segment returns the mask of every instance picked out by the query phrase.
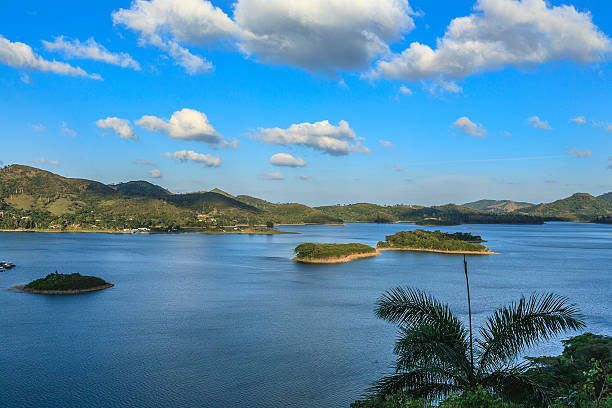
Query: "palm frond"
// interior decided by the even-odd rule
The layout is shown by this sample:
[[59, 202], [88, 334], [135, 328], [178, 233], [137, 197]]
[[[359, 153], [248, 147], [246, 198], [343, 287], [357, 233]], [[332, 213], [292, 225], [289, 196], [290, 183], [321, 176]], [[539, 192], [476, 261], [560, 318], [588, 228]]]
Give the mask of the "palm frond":
[[531, 405], [536, 404], [540, 405], [548, 402], [549, 398], [548, 391], [540, 383], [537, 372], [529, 369], [533, 367], [532, 362], [528, 362], [510, 367], [505, 367], [490, 373], [481, 380], [481, 384], [486, 388], [492, 389], [499, 395], [508, 400], [519, 403], [525, 403]]
[[426, 367], [398, 373], [381, 378], [369, 391], [375, 394], [382, 395], [389, 395], [397, 392], [401, 390], [409, 397], [414, 398], [423, 398], [428, 399], [445, 397], [453, 392], [460, 391], [462, 388], [454, 384], [451, 378], [444, 372], [442, 372], [434, 367]]
[[395, 345], [394, 352], [398, 357], [396, 364], [396, 370], [409, 370], [421, 366], [435, 366], [439, 367], [451, 375], [457, 383], [468, 383], [471, 369], [467, 354], [468, 346], [465, 330], [458, 330], [452, 325], [443, 326], [439, 325], [422, 324], [417, 326], [404, 326], [400, 328], [400, 336]]
[[465, 330], [462, 323], [454, 316], [447, 305], [441, 303], [432, 296], [418, 289], [397, 287], [386, 292], [377, 300], [375, 309], [374, 311], [377, 317], [393, 323], [411, 325], [431, 324], [432, 325], [452, 325], [455, 331]]
[[480, 338], [477, 342], [478, 346], [479, 370], [481, 374], [487, 370], [499, 366], [512, 359], [522, 350], [533, 345], [539, 341], [547, 339], [568, 330], [575, 330], [585, 327], [582, 316], [575, 304], [570, 304], [566, 297], [553, 294], [544, 294], [540, 295], [533, 295], [528, 298], [521, 297], [519, 301], [497, 310], [493, 315], [489, 317], [485, 326], [480, 329]]

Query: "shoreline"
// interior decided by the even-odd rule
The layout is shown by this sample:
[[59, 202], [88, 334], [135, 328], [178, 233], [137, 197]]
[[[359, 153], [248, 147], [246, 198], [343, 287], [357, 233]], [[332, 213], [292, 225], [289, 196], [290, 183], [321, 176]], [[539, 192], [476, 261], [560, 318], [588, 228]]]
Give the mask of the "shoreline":
[[459, 251], [443, 250], [433, 249], [415, 248], [411, 248], [405, 247], [407, 248], [377, 248], [378, 251], [403, 251], [426, 252], [447, 254], [472, 255], [485, 255], [498, 254], [500, 253], [489, 251]]
[[331, 258], [318, 259], [308, 258], [299, 259], [295, 257], [291, 259], [297, 262], [308, 264], [333, 264], [344, 263], [349, 262], [354, 260], [378, 256], [380, 253], [377, 249], [376, 252], [370, 253], [366, 253], [354, 254], [341, 257]]
[[280, 231], [205, 231], [207, 230], [199, 231], [157, 231], [137, 232], [133, 233], [130, 231], [108, 230], [47, 230], [25, 229], [0, 229], [0, 232], [18, 232], [41, 233], [93, 233], [116, 234], [126, 234], [130, 235], [134, 234], [178, 234], [185, 233], [208, 234], [220, 235], [225, 234], [238, 234], [261, 235], [288, 234], [301, 234], [298, 232]]
[[114, 284], [108, 283], [107, 284], [90, 288], [84, 289], [64, 290], [66, 291], [54, 290], [46, 290], [26, 289], [24, 285], [19, 285], [7, 288], [10, 290], [16, 290], [25, 293], [35, 294], [54, 295], [70, 295], [87, 293], [104, 290], [115, 286]]

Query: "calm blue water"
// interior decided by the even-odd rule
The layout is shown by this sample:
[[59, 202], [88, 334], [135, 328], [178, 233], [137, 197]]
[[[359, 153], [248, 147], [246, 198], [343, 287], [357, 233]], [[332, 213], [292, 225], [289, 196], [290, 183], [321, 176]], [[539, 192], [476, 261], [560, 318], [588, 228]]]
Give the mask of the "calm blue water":
[[[0, 233], [0, 257], [15, 262], [19, 267], [0, 275], [0, 407], [326, 407], [347, 406], [393, 363], [394, 327], [373, 317], [373, 303], [383, 291], [401, 284], [427, 289], [451, 305], [461, 318], [466, 318], [465, 289], [461, 256], [388, 251], [377, 257], [336, 265], [302, 265], [291, 262], [292, 250], [299, 242], [360, 242], [372, 244], [397, 231], [416, 228], [410, 225], [350, 224], [346, 226], [307, 226], [281, 227], [301, 235], [252, 236], [242, 235], [147, 235]], [[444, 231], [465, 231], [481, 234], [499, 255], [469, 257], [475, 326], [479, 325], [490, 311], [524, 294], [550, 290], [568, 296], [580, 306], [592, 332], [612, 335], [612, 227], [604, 225], [552, 223], [541, 226], [483, 225], [440, 228]], [[56, 271], [97, 275], [117, 285], [106, 291], [76, 296], [47, 296], [26, 294], [3, 289]], [[556, 353], [561, 349], [558, 341], [538, 347], [532, 353]]]

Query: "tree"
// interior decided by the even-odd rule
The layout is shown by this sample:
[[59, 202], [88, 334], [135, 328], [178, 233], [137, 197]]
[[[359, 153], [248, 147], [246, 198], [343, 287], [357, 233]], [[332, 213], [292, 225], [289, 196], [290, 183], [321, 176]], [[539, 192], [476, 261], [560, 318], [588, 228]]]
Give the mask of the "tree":
[[375, 313], [378, 317], [398, 325], [400, 336], [395, 345], [394, 352], [397, 356], [394, 374], [384, 377], [376, 383], [372, 390], [381, 395], [402, 391], [412, 398], [442, 398], [454, 393], [473, 392], [481, 387], [511, 401], [543, 400], [546, 395], [535, 374], [529, 370], [533, 364], [529, 362], [516, 362], [520, 352], [542, 340], [548, 339], [568, 330], [575, 330], [585, 327], [582, 316], [574, 303], [570, 304], [567, 298], [550, 293], [522, 297], [517, 301], [494, 312], [479, 330], [479, 335], [476, 339], [472, 332], [467, 263], [464, 258], [464, 267], [468, 292], [469, 329], [454, 315], [447, 304], [443, 304], [432, 296], [418, 289], [397, 287], [384, 293], [376, 303]]
[[274, 222], [272, 221], [268, 221], [266, 222], [266, 226], [269, 230], [270, 229], [274, 228]]

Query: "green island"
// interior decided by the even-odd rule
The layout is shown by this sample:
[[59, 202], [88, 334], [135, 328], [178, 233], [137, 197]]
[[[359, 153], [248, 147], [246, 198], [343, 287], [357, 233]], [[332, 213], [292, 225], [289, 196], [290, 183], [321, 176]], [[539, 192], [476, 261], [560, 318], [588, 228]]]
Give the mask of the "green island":
[[68, 274], [61, 274], [57, 272], [49, 274], [44, 278], [37, 279], [25, 285], [15, 287], [18, 289], [27, 293], [46, 294], [76, 294], [97, 291], [109, 288], [115, 285], [105, 281], [100, 278], [92, 276], [84, 276], [78, 273]]
[[494, 254], [485, 246], [473, 242], [483, 242], [482, 238], [468, 233], [457, 233], [451, 234], [438, 231], [427, 231], [420, 229], [412, 231], [403, 231], [385, 237], [385, 241], [378, 242], [377, 247], [378, 250], [400, 250], [419, 251], [443, 253], [456, 254]]
[[364, 244], [356, 243], [345, 244], [305, 243], [296, 247], [294, 251], [296, 255], [293, 259], [299, 262], [306, 263], [342, 263], [351, 261], [356, 259], [375, 256], [379, 254], [375, 248]]

